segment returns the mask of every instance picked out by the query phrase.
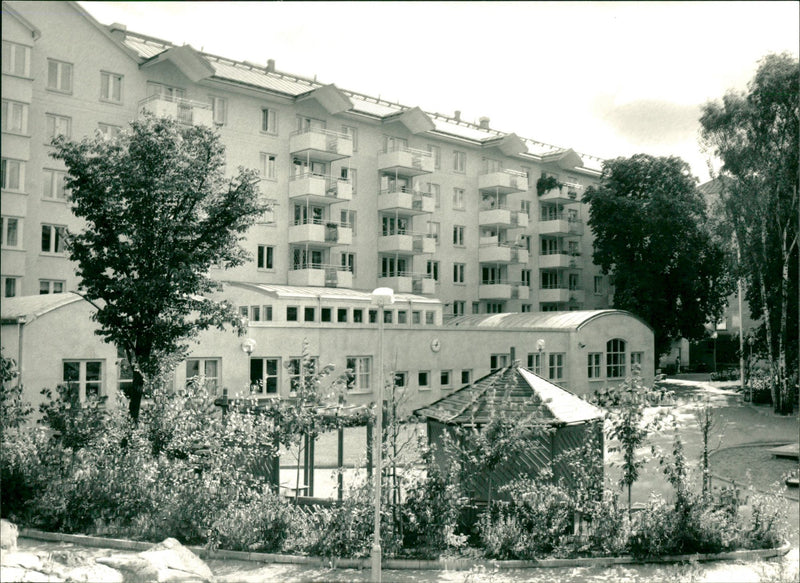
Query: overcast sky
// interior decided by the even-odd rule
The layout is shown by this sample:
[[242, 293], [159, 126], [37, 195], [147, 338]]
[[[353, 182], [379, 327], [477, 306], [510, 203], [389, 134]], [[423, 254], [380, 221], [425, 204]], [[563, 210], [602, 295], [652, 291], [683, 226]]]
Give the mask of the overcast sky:
[[131, 30], [227, 57], [264, 64], [273, 58], [279, 71], [317, 79], [321, 82], [450, 116], [457, 109], [468, 122], [489, 116], [492, 128], [605, 158], [643, 153], [681, 156], [703, 182], [708, 179], [705, 156], [697, 143], [699, 108], [709, 99], [720, 99], [728, 89], [744, 90], [755, 72], [758, 60], [768, 53], [788, 51], [796, 56], [800, 42], [800, 2], [777, 2], [319, 2], [80, 2], [101, 23], [123, 22]]

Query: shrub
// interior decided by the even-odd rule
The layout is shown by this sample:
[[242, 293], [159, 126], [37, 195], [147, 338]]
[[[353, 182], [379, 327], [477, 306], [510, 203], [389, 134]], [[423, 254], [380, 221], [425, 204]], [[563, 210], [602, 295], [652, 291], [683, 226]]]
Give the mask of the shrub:
[[12, 519], [16, 522], [26, 522], [32, 502], [38, 492], [45, 488], [49, 481], [49, 465], [47, 461], [52, 449], [49, 437], [45, 431], [37, 428], [8, 428], [4, 431], [0, 455], [0, 507], [3, 517]]
[[482, 515], [478, 525], [482, 546], [488, 556], [499, 559], [514, 559], [533, 558], [529, 552], [531, 545], [529, 539], [531, 535], [524, 530], [520, 520], [516, 514], [501, 514], [494, 519], [488, 512]]
[[745, 548], [754, 549], [773, 548], [782, 544], [786, 539], [786, 527], [787, 529], [785, 503], [777, 486], [774, 492], [763, 494], [751, 491], [749, 495], [750, 501], [750, 514], [743, 522], [742, 531], [742, 543]]
[[592, 506], [589, 515], [591, 522], [588, 532], [587, 543], [587, 550], [593, 554], [606, 555], [618, 555], [627, 551], [630, 534], [630, 522], [627, 510], [619, 507], [618, 496], [615, 492], [605, 490], [601, 499]]
[[257, 494], [247, 503], [235, 502], [229, 505], [213, 523], [208, 543], [213, 547], [220, 547], [231, 550], [265, 552], [276, 552], [281, 550], [290, 533], [295, 513], [292, 506], [268, 490]]
[[[368, 556], [371, 550], [374, 526], [374, 512], [370, 496], [372, 489], [369, 481], [366, 485], [355, 489], [339, 504], [328, 507], [315, 506], [305, 525], [311, 532], [304, 550], [310, 553], [330, 557], [334, 556], [359, 558]], [[386, 513], [383, 514], [382, 525], [388, 525]]]

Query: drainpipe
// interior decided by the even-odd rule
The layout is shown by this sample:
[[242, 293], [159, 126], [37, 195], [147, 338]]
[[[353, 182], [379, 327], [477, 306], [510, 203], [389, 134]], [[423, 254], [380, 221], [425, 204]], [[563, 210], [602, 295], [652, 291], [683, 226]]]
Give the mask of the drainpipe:
[[18, 356], [17, 363], [18, 373], [16, 386], [18, 390], [22, 387], [23, 371], [23, 350], [24, 326], [27, 320], [25, 315], [17, 317], [18, 333]]

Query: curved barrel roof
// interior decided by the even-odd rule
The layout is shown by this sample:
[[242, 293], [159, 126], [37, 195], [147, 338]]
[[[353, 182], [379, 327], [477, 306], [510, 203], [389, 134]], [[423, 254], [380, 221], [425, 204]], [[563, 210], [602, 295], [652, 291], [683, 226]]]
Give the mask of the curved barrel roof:
[[593, 320], [613, 315], [624, 315], [635, 319], [650, 328], [646, 323], [632, 313], [623, 310], [607, 309], [605, 310], [584, 310], [553, 312], [537, 312], [470, 315], [458, 317], [446, 323], [447, 326], [471, 328], [535, 329], [540, 330], [563, 330], [576, 331]]

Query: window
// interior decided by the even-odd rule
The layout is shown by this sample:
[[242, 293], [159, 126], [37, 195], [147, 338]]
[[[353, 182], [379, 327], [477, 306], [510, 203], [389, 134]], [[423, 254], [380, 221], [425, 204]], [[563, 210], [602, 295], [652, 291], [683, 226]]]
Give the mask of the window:
[[332, 308], [328, 307], [322, 307], [320, 311], [320, 321], [324, 323], [328, 323], [332, 322]]
[[6, 158], [2, 158], [0, 170], [2, 185], [2, 189], [7, 190], [22, 191], [24, 186], [24, 177], [25, 163], [21, 161]]
[[616, 338], [608, 341], [606, 347], [606, 374], [607, 378], [623, 378], [626, 374], [626, 343], [623, 339]]
[[370, 309], [368, 312], [368, 319], [370, 324], [374, 324], [378, 322], [377, 315], [377, 310]]
[[170, 102], [178, 101], [184, 99], [185, 95], [185, 90], [181, 88], [169, 86], [149, 81], [147, 83], [147, 91], [148, 97], [156, 96], [163, 100]]
[[393, 322], [393, 311], [391, 310], [385, 310], [383, 314], [384, 318], [384, 324], [392, 324]]
[[289, 359], [287, 366], [289, 381], [290, 393], [296, 393], [298, 388], [308, 388], [317, 372], [318, 366], [318, 357], [295, 357]]
[[364, 392], [370, 390], [371, 372], [371, 356], [353, 356], [346, 358], [346, 373], [347, 389], [356, 392]]
[[428, 151], [431, 155], [433, 159], [434, 163], [434, 168], [438, 170], [441, 166], [441, 147], [434, 145], [428, 145], [427, 148]]
[[62, 135], [68, 138], [71, 136], [71, 118], [54, 114], [46, 114], [46, 137], [50, 140], [58, 136]]
[[466, 385], [470, 383], [471, 381], [472, 371], [470, 370], [462, 370], [461, 373], [461, 383], [462, 385]]
[[428, 233], [435, 241], [436, 245], [439, 245], [440, 240], [441, 226], [440, 222], [428, 221]]
[[440, 373], [440, 384], [441, 388], [452, 388], [452, 370], [442, 370]]
[[421, 312], [419, 311], [412, 311], [412, 324], [418, 325], [421, 324]]
[[564, 379], [564, 353], [552, 353], [548, 355], [549, 361], [549, 379], [557, 381]]
[[340, 210], [340, 221], [343, 227], [349, 226], [352, 230], [353, 237], [357, 234], [356, 224], [357, 212], [353, 210]]
[[522, 304], [521, 307], [521, 312], [524, 313], [528, 313], [532, 311], [532, 305], [530, 304]]
[[102, 123], [98, 123], [98, 130], [107, 138], [115, 138], [121, 133], [122, 129], [120, 126]]
[[262, 315], [263, 313], [263, 320], [266, 321], [272, 321], [273, 319], [273, 309], [271, 305], [264, 305]]
[[580, 280], [578, 274], [570, 273], [568, 279], [568, 286], [570, 290], [576, 290], [580, 289]]
[[63, 226], [59, 226], [43, 224], [41, 232], [41, 253], [64, 253], [64, 239], [65, 229]]
[[133, 386], [133, 369], [128, 361], [124, 351], [117, 347], [117, 370], [118, 390], [124, 394]]
[[257, 268], [261, 270], [272, 270], [274, 267], [273, 261], [274, 257], [274, 246], [259, 245], [257, 249]]
[[266, 108], [262, 108], [261, 113], [261, 131], [270, 134], [277, 134], [277, 114], [274, 109]]
[[186, 378], [187, 384], [193, 380], [204, 385], [207, 390], [214, 394], [217, 392], [219, 381], [219, 359], [204, 358], [200, 359], [187, 359], [186, 364]]
[[594, 286], [593, 291], [595, 295], [601, 295], [603, 292], [603, 277], [596, 275], [594, 278]]
[[398, 388], [403, 388], [407, 386], [407, 372], [403, 371], [399, 371], [394, 373], [394, 386]]
[[530, 287], [531, 281], [531, 270], [527, 269], [523, 269], [521, 272], [521, 282], [522, 286], [526, 287]]
[[225, 125], [227, 121], [227, 100], [224, 98], [212, 96], [210, 98], [210, 102], [212, 110], [212, 118], [214, 123], [218, 125]]
[[356, 268], [356, 257], [354, 253], [341, 253], [341, 265], [345, 270], [351, 272], [349, 273], [355, 274]]
[[473, 314], [479, 314], [480, 312], [480, 302], [478, 301], [474, 301], [473, 303], [472, 301], [471, 312]]
[[30, 77], [30, 47], [6, 41], [2, 41], [2, 73], [12, 75], [26, 77]]
[[465, 315], [465, 311], [466, 301], [453, 301], [453, 316], [461, 316]]
[[532, 208], [531, 201], [527, 200], [521, 200], [520, 203], [521, 212], [524, 212], [530, 220], [532, 217]]
[[381, 273], [380, 277], [402, 277], [406, 275], [407, 269], [407, 262], [406, 258], [400, 257], [385, 257], [381, 257]]
[[428, 325], [434, 325], [435, 321], [435, 312], [429, 311], [425, 311], [425, 324]]
[[280, 358], [250, 358], [250, 387], [251, 393], [258, 395], [263, 395], [278, 394], [280, 363]]
[[2, 131], [5, 132], [20, 134], [26, 134], [28, 126], [28, 105], [24, 103], [6, 100], [2, 100]]
[[490, 370], [494, 371], [501, 368], [506, 368], [509, 364], [509, 354], [492, 354], [490, 357]]
[[430, 371], [418, 371], [418, 386], [420, 390], [430, 389]]
[[427, 275], [436, 282], [439, 282], [439, 261], [427, 261]]
[[441, 208], [441, 187], [439, 184], [427, 182], [426, 185], [426, 192], [429, 193], [434, 200], [435, 204], [435, 208]]
[[304, 310], [304, 321], [309, 322], [314, 322], [315, 320], [315, 308], [313, 307], [305, 307]]
[[384, 148], [384, 152], [406, 151], [408, 148], [408, 143], [407, 139], [403, 138], [384, 135], [383, 138]]
[[643, 352], [631, 352], [631, 367], [632, 373], [641, 373], [641, 369], [643, 360]]
[[453, 283], [460, 284], [465, 283], [465, 268], [466, 264], [462, 263], [453, 263]]
[[47, 89], [68, 93], [72, 93], [72, 64], [51, 59], [48, 59]]
[[464, 226], [454, 225], [453, 230], [453, 246], [464, 246]]
[[298, 308], [293, 306], [288, 306], [286, 309], [286, 320], [289, 321], [294, 321], [294, 322], [298, 321]]
[[466, 153], [459, 151], [453, 151], [453, 171], [459, 173], [466, 173]]
[[588, 362], [587, 375], [589, 379], [597, 379], [601, 377], [601, 369], [602, 353], [588, 353]]
[[352, 148], [353, 152], [357, 152], [358, 148], [358, 132], [357, 128], [351, 126], [343, 125], [341, 128], [341, 133], [351, 137], [352, 143]]
[[103, 361], [95, 360], [64, 360], [62, 363], [62, 369], [63, 373], [62, 382], [72, 389], [78, 391], [78, 395], [81, 401], [91, 397], [99, 397], [103, 392]]
[[9, 276], [2, 276], [3, 296], [6, 297], [16, 297], [18, 294], [18, 283], [19, 277]]
[[528, 353], [527, 358], [527, 368], [534, 373], [541, 376], [542, 368], [542, 353]]
[[273, 317], [272, 306], [270, 305], [259, 306], [258, 304], [253, 306], [240, 306], [240, 315], [252, 322], [271, 321]]
[[64, 292], [65, 282], [58, 280], [39, 280], [39, 291], [40, 295], [53, 294], [59, 294]]
[[276, 180], [276, 155], [261, 152], [260, 155], [260, 164], [259, 168], [261, 179]]
[[298, 133], [312, 132], [321, 131], [326, 129], [326, 122], [322, 120], [298, 115], [296, 118], [296, 128]]
[[408, 312], [404, 310], [398, 310], [397, 313], [397, 323], [400, 324], [407, 324], [407, 320]]
[[348, 309], [346, 308], [338, 308], [337, 311], [337, 321], [341, 323], [346, 323], [348, 320]]
[[122, 103], [122, 87], [123, 77], [120, 75], [108, 72], [101, 72], [101, 91], [100, 100], [118, 103]]
[[505, 305], [501, 302], [486, 302], [486, 313], [491, 314], [502, 313]]
[[363, 323], [363, 315], [364, 313], [362, 309], [355, 309], [355, 307], [352, 311], [352, 315], [353, 323]]
[[15, 217], [4, 217], [2, 219], [2, 248], [22, 248], [22, 229], [23, 219]]
[[42, 194], [43, 198], [62, 201], [66, 200], [66, 172], [55, 170], [45, 169], [43, 173]]
[[349, 181], [351, 185], [351, 190], [353, 195], [357, 195], [357, 170], [353, 168], [347, 167], [342, 167], [340, 170], [340, 178], [343, 180]]
[[464, 189], [458, 188], [453, 188], [453, 210], [464, 210], [465, 206], [465, 193]]

